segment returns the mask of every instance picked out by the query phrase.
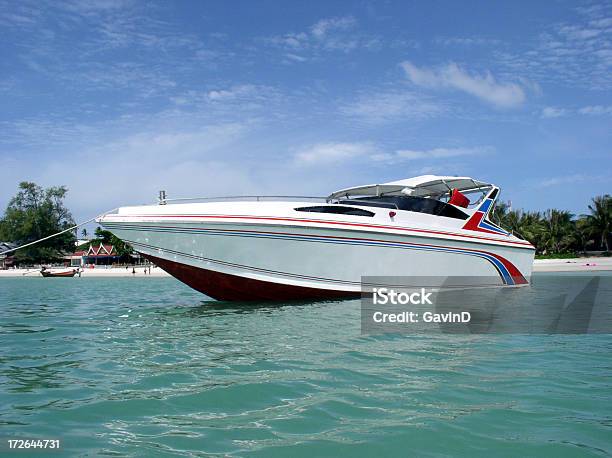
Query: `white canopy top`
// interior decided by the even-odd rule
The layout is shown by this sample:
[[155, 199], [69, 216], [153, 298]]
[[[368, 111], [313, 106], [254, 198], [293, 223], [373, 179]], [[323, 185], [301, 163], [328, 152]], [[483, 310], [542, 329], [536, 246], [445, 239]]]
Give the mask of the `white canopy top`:
[[466, 192], [489, 189], [494, 185], [466, 177], [443, 176], [427, 175], [420, 176], [396, 181], [380, 184], [374, 184], [354, 187], [340, 190], [333, 193], [327, 198], [331, 199], [352, 196], [407, 195], [421, 197], [438, 197], [450, 192], [451, 189], [457, 189], [462, 192]]

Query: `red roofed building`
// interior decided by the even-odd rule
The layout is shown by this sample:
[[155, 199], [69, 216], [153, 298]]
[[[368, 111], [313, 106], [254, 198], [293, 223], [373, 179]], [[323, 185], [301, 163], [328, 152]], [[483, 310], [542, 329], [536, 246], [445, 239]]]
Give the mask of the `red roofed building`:
[[91, 257], [104, 257], [113, 256], [117, 257], [118, 256], [113, 245], [107, 244], [101, 244], [97, 247], [91, 244], [87, 251], [86, 256]]
[[113, 245], [100, 243], [98, 246], [91, 244], [87, 250], [74, 252], [71, 256], [67, 257], [70, 261], [71, 266], [83, 266], [88, 264], [97, 265], [110, 265], [119, 262], [120, 257], [117, 253]]
[[84, 256], [84, 260], [85, 264], [108, 265], [119, 262], [119, 256], [116, 251], [113, 245], [102, 243], [98, 246], [91, 245]]

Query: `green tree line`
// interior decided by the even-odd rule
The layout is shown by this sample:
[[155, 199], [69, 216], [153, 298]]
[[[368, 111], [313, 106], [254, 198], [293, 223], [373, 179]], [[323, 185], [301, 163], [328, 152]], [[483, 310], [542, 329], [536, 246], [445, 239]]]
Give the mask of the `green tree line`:
[[[71, 214], [64, 204], [64, 199], [68, 191], [65, 186], [51, 187], [44, 189], [33, 182], [20, 182], [18, 192], [9, 202], [3, 216], [0, 220], [0, 241], [25, 244], [69, 228], [75, 224]], [[71, 252], [74, 247], [75, 235], [71, 230], [61, 235], [32, 246], [18, 250], [14, 254], [16, 263], [30, 263], [57, 259], [61, 257], [62, 253]]]
[[[26, 244], [72, 227], [75, 223], [71, 214], [64, 204], [64, 200], [68, 191], [65, 186], [50, 187], [45, 189], [32, 182], [21, 182], [17, 193], [9, 202], [3, 216], [0, 220], [0, 241], [15, 243], [19, 245]], [[17, 250], [14, 254], [16, 264], [26, 263], [36, 263], [60, 260], [66, 254], [75, 252], [76, 230], [67, 232], [58, 236], [32, 246]], [[91, 244], [98, 245], [99, 243], [112, 244], [119, 256], [127, 258], [133, 249], [110, 232], [97, 228], [95, 232], [96, 237], [79, 249], [86, 249]]]
[[511, 210], [507, 204], [498, 203], [493, 213], [492, 219], [495, 223], [532, 243], [536, 248], [537, 255], [556, 256], [579, 254], [587, 251], [603, 251], [609, 254], [612, 225], [612, 196], [606, 195], [594, 197], [589, 207], [589, 214], [576, 217], [571, 213], [564, 210], [550, 209], [543, 212], [533, 211]]

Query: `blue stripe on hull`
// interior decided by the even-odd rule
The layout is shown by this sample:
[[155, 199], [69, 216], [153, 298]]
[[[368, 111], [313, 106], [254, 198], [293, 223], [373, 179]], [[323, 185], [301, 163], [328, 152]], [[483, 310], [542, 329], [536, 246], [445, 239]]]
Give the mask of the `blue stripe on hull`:
[[491, 263], [496, 269], [506, 285], [514, 285], [515, 283], [507, 268], [495, 257], [485, 252], [483, 252], [460, 248], [429, 246], [419, 245], [420, 244], [386, 242], [386, 241], [346, 239], [329, 237], [324, 237], [313, 235], [292, 235], [243, 231], [239, 233], [214, 229], [206, 229], [164, 228], [156, 226], [130, 225], [125, 225], [107, 222], [102, 225], [109, 229], [113, 229], [133, 231], [143, 231], [173, 233], [198, 234], [216, 235], [223, 236], [264, 238], [324, 243], [370, 246], [377, 246], [393, 248], [412, 249], [426, 251], [433, 251], [453, 253], [474, 256], [484, 259]]

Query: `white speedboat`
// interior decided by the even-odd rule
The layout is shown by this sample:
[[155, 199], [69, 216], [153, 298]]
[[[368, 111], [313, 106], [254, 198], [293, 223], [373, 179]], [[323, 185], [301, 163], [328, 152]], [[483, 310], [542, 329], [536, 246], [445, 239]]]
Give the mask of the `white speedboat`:
[[428, 175], [388, 183], [362, 186], [337, 191], [318, 202], [305, 198], [289, 199], [256, 197], [226, 198], [194, 203], [172, 203], [163, 199], [156, 205], [122, 207], [116, 213], [105, 215], [98, 222], [170, 274], [200, 292], [219, 300], [276, 300], [342, 297], [360, 295], [362, 277], [435, 277], [464, 276], [490, 279], [491, 284], [502, 286], [526, 285], [530, 276], [535, 250], [531, 244], [495, 225], [489, 217], [499, 193], [499, 187], [466, 177], [448, 177]]

